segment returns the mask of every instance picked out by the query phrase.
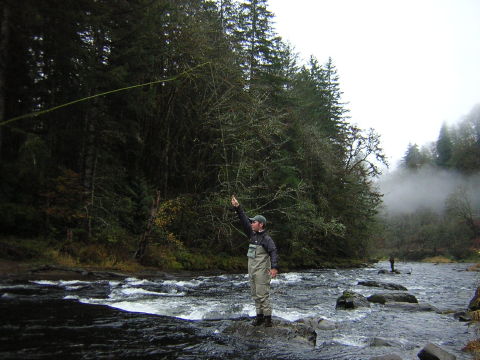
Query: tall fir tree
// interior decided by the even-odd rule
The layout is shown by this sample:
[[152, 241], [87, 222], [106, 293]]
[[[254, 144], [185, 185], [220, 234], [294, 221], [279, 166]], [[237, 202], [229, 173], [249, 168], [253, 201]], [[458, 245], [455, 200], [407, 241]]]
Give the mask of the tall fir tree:
[[452, 155], [452, 150], [453, 146], [452, 141], [449, 130], [446, 124], [443, 124], [440, 130], [439, 136], [436, 142], [436, 151], [437, 155], [436, 162], [438, 166], [446, 168], [450, 166], [450, 162]]
[[424, 160], [422, 158], [422, 154], [421, 154], [417, 144], [409, 144], [406, 152], [402, 160], [402, 166], [407, 169], [415, 170], [418, 169], [424, 164]]

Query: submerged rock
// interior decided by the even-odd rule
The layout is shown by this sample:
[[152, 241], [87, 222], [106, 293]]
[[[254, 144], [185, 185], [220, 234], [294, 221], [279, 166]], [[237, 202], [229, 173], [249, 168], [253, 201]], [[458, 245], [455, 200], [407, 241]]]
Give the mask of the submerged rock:
[[370, 360], [403, 360], [399, 355], [395, 354], [390, 354], [386, 355], [376, 356], [369, 359]]
[[323, 319], [324, 318], [311, 317], [307, 317], [309, 318], [305, 318], [295, 321], [297, 322], [305, 325], [310, 327], [314, 330], [333, 330], [337, 328], [337, 324], [331, 321]]
[[348, 290], [343, 292], [343, 293], [337, 300], [336, 305], [336, 309], [343, 309], [348, 310], [355, 309], [361, 307], [371, 307], [366, 297], [353, 291]]
[[359, 281], [357, 285], [361, 285], [371, 287], [377, 287], [384, 288], [390, 290], [399, 290], [405, 291], [409, 290], [405, 287], [401, 285], [390, 283], [381, 282], [373, 281]]
[[414, 303], [418, 303], [418, 301], [415, 296], [412, 295], [408, 293], [382, 293], [378, 294], [373, 294], [366, 299], [370, 302], [384, 304], [388, 302], [399, 302]]
[[385, 346], [390, 347], [394, 345], [393, 343], [385, 339], [379, 338], [372, 338], [370, 342], [370, 346], [374, 347], [378, 347]]
[[263, 326], [252, 326], [250, 318], [233, 321], [221, 332], [244, 339], [256, 338], [257, 339], [269, 339], [273, 337], [284, 342], [294, 342], [311, 346], [315, 346], [317, 342], [318, 331], [322, 331], [333, 330], [337, 328], [337, 323], [317, 317], [311, 317], [300, 319], [294, 322], [275, 317], [273, 320], [273, 327], [267, 328]]
[[417, 355], [418, 356], [420, 360], [456, 360], [456, 356], [453, 355], [444, 350], [438, 346], [432, 343], [428, 343]]

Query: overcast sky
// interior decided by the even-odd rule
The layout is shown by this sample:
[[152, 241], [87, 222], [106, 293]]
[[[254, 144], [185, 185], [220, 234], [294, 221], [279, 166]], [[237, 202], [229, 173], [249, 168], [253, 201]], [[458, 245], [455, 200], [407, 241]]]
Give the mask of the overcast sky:
[[279, 35], [293, 46], [304, 60], [313, 55], [323, 64], [331, 56], [338, 71], [343, 98], [350, 110], [351, 122], [365, 129], [372, 127], [381, 134], [383, 147], [392, 167], [403, 157], [409, 143], [415, 143], [421, 146], [437, 139], [442, 123], [453, 124], [469, 113], [475, 104], [480, 103], [480, 0], [269, 0], [269, 8], [275, 15], [275, 26]]

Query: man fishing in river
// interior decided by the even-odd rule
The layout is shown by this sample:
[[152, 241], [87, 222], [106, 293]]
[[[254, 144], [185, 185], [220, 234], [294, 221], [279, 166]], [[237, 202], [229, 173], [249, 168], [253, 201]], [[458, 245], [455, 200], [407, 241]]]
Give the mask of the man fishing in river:
[[248, 271], [250, 282], [252, 296], [255, 302], [256, 310], [256, 317], [253, 323], [254, 327], [263, 324], [267, 327], [271, 327], [272, 323], [271, 319], [272, 309], [270, 302], [270, 283], [272, 278], [276, 277], [278, 270], [278, 256], [276, 247], [274, 242], [265, 230], [266, 224], [266, 218], [260, 214], [252, 218], [248, 218], [235, 196], [232, 196], [231, 202], [239, 218], [245, 233], [249, 239], [249, 248], [247, 253], [248, 261]]

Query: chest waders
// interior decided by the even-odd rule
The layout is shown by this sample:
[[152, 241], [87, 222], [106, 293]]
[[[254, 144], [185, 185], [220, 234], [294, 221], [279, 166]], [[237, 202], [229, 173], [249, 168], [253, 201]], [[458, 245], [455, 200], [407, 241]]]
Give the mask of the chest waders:
[[265, 316], [271, 316], [272, 312], [269, 295], [270, 293], [270, 288], [271, 276], [269, 272], [271, 268], [271, 263], [269, 254], [267, 253], [262, 245], [249, 244], [249, 249], [247, 254], [248, 258], [248, 272], [250, 281], [251, 293], [252, 297], [255, 301], [256, 311], [257, 314], [262, 314]]

